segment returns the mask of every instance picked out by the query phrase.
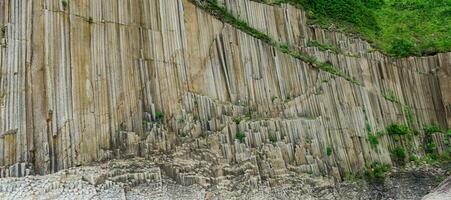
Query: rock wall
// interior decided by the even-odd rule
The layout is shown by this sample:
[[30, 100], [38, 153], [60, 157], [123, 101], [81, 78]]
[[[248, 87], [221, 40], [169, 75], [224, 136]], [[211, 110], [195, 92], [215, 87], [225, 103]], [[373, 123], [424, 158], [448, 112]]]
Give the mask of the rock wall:
[[[7, 0], [0, 2], [0, 24], [2, 31], [0, 58], [0, 136], [0, 176], [19, 176], [34, 172], [46, 174], [70, 167], [115, 157], [138, 156], [150, 157], [155, 153], [174, 154], [182, 158], [211, 162], [217, 168], [208, 175], [219, 177], [237, 173], [220, 167], [241, 167], [252, 176], [271, 177], [293, 172], [340, 176], [361, 171], [366, 164], [376, 161], [391, 163], [390, 149], [400, 145], [409, 149], [409, 154], [424, 155], [422, 127], [434, 122], [444, 129], [451, 126], [451, 95], [450, 91], [451, 53], [440, 54], [430, 57], [394, 59], [374, 51], [366, 42], [343, 34], [308, 26], [303, 11], [287, 5], [275, 7], [248, 1], [222, 1], [231, 12], [278, 41], [286, 43], [308, 54], [329, 62], [359, 83], [320, 70], [234, 28], [220, 21], [186, 0], [98, 0], [70, 0], [66, 6], [61, 0]], [[405, 123], [420, 133], [417, 137], [402, 137], [398, 141], [386, 135], [380, 137], [378, 146], [372, 146], [368, 140], [368, 132], [376, 133], [391, 123]], [[338, 54], [307, 46], [309, 39], [337, 45], [344, 52]], [[447, 149], [443, 134], [434, 134], [433, 139], [441, 152]], [[184, 179], [179, 166], [165, 166], [168, 174]], [[382, 94], [390, 92], [396, 97], [396, 101], [388, 101]], [[205, 182], [201, 179], [194, 178], [192, 182]]]

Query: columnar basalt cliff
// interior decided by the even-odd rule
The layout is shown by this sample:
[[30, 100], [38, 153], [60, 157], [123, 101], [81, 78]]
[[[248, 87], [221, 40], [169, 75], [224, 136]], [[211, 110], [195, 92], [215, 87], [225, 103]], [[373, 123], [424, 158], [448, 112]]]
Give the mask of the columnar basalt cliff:
[[[198, 6], [199, 1], [177, 0], [100, 0], [96, 1], [84, 0], [7, 0], [0, 2], [1, 49], [0, 54], [0, 167], [0, 176], [23, 176], [30, 173], [47, 174], [71, 167], [109, 159], [136, 156], [151, 158], [162, 154], [171, 155], [170, 161], [158, 163], [166, 174], [185, 184], [217, 184], [239, 173], [247, 174], [250, 182], [257, 184], [263, 179], [268, 180], [291, 172], [333, 176], [339, 179], [350, 173], [360, 173], [369, 163], [378, 162], [396, 165], [400, 160], [392, 156], [392, 149], [404, 148], [406, 155], [425, 156], [425, 140], [430, 140], [435, 144], [438, 155], [448, 151], [449, 134], [439, 133], [425, 134], [423, 128], [433, 123], [445, 130], [451, 128], [451, 52], [427, 57], [391, 58], [376, 51], [366, 42], [348, 35], [307, 25], [305, 11], [288, 5], [272, 6], [245, 0], [224, 0], [220, 2], [231, 14], [246, 21], [251, 26], [290, 48], [328, 63], [341, 73], [331, 73], [316, 67], [271, 44], [253, 37], [229, 24], [224, 23]], [[405, 124], [412, 133], [405, 135], [381, 134], [391, 124]], [[337, 46], [339, 51], [324, 50], [308, 43], [312, 41]], [[197, 165], [210, 165], [209, 171], [195, 171]]]

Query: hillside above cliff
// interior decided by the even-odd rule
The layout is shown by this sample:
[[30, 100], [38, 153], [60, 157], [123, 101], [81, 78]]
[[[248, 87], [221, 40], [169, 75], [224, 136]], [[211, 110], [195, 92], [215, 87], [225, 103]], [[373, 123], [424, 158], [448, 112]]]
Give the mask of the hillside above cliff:
[[324, 28], [332, 28], [337, 31], [341, 31], [349, 33], [353, 33], [367, 40], [376, 48], [392, 56], [413, 56], [430, 55], [442, 52], [447, 52], [451, 51], [451, 2], [446, 0], [336, 0], [255, 0], [261, 2], [273, 5], [276, 4], [288, 3], [307, 10], [311, 24], [318, 25]]

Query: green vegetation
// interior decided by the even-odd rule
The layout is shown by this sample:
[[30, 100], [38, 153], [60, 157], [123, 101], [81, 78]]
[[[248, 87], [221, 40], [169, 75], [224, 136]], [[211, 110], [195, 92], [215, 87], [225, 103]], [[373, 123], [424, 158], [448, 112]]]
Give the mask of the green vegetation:
[[93, 23], [93, 18], [91, 17], [88, 18], [88, 23], [91, 24]]
[[393, 56], [426, 55], [433, 54], [439, 52], [446, 52], [451, 51], [451, 1], [447, 0], [314, 0], [255, 0], [260, 2], [277, 4], [284, 3], [289, 3], [298, 7], [302, 7], [307, 10], [311, 23], [317, 24], [325, 28], [329, 28], [333, 24], [338, 30], [357, 34], [361, 36], [383, 52]]
[[275, 136], [270, 134], [269, 136], [269, 140], [271, 143], [275, 143], [277, 140]]
[[368, 135], [368, 140], [370, 144], [373, 148], [376, 148], [379, 143], [378, 141], [378, 137], [370, 133]]
[[126, 131], [126, 127], [124, 122], [121, 122], [119, 126], [119, 130], [120, 132], [125, 131]]
[[235, 117], [231, 120], [234, 120], [232, 121], [236, 123], [234, 124], [238, 124], [236, 125], [240, 124], [241, 120], [242, 120], [241, 117], [237, 116], [239, 117]]
[[409, 128], [407, 126], [400, 124], [391, 124], [385, 128], [388, 134], [392, 136], [395, 135], [405, 135], [409, 133]]
[[208, 0], [204, 3], [198, 4], [200, 6], [204, 9], [210, 12], [214, 15], [220, 18], [224, 22], [232, 25], [236, 27], [235, 28], [239, 29], [256, 38], [264, 41], [270, 44], [274, 44], [274, 42], [270, 37], [263, 33], [249, 26], [246, 22], [242, 20], [237, 18], [230, 13], [221, 5], [216, 1], [218, 0]]
[[326, 152], [327, 156], [331, 156], [333, 152], [333, 149], [331, 147], [327, 147], [326, 150]]
[[236, 140], [237, 138], [242, 144], [245, 140], [246, 136], [245, 134], [241, 132], [237, 132], [235, 138], [236, 136]]
[[387, 164], [383, 164], [378, 162], [374, 162], [369, 166], [367, 167], [366, 176], [371, 180], [380, 180], [385, 178], [387, 172], [388, 172], [391, 170], [391, 166]]
[[392, 152], [393, 156], [395, 157], [397, 162], [401, 164], [403, 164], [406, 157], [405, 151], [404, 148], [400, 147], [395, 148]]
[[381, 94], [385, 99], [394, 103], [397, 103], [398, 102], [396, 97], [392, 91], [387, 91], [385, 92], [381, 92]]
[[274, 40], [267, 35], [250, 26], [243, 20], [237, 18], [230, 13], [221, 5], [215, 0], [208, 0], [202, 3], [197, 2], [196, 4], [203, 9], [209, 12], [225, 23], [227, 23], [257, 39], [261, 40], [270, 45], [277, 48], [282, 52], [290, 55], [295, 58], [299, 59], [310, 64], [315, 67], [321, 70], [343, 78], [355, 84], [360, 85], [360, 83], [351, 77], [349, 77], [332, 66], [331, 62], [323, 62], [319, 61], [316, 57], [312, 56], [306, 55], [297, 50], [293, 50], [286, 44], [280, 43]]
[[409, 161], [414, 162], [418, 160], [418, 157], [414, 155], [410, 155], [409, 157]]
[[164, 113], [162, 112], [155, 112], [155, 115], [156, 121], [161, 121], [164, 117]]
[[411, 107], [407, 106], [405, 106], [403, 110], [405, 112], [403, 112], [405, 117], [407, 121], [408, 127], [412, 129], [413, 129], [413, 115]]
[[148, 120], [144, 119], [142, 122], [143, 126], [148, 126], [151, 122]]
[[434, 124], [431, 124], [427, 126], [424, 129], [425, 133], [428, 134], [439, 133], [443, 132], [438, 126]]
[[320, 50], [325, 51], [331, 51], [337, 54], [341, 53], [341, 51], [337, 46], [328, 44], [323, 44], [319, 42], [316, 40], [310, 40], [307, 45], [310, 47], [318, 47]]
[[66, 9], [68, 5], [68, 0], [61, 0], [61, 4], [64, 10], [66, 10]]

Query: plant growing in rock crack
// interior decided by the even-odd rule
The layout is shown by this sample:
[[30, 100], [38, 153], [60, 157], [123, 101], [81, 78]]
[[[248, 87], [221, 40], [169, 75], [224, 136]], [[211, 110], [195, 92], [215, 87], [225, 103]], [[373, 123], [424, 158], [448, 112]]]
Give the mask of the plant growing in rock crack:
[[398, 103], [397, 99], [394, 93], [395, 92], [389, 91], [385, 91], [381, 92], [381, 95], [387, 100], [394, 103]]
[[68, 0], [61, 0], [61, 3], [63, 10], [67, 10], [66, 9], [68, 5]]
[[405, 135], [409, 133], [409, 128], [406, 126], [402, 124], [397, 124], [393, 123], [389, 125], [386, 128], [387, 133], [392, 136], [395, 135]]
[[271, 99], [271, 100], [273, 104], [278, 97], [276, 96], [272, 96]]
[[164, 117], [164, 113], [162, 112], [157, 111], [156, 113], [155, 111], [155, 117], [156, 121], [161, 122], [162, 121]]
[[373, 181], [374, 180], [382, 180], [385, 178], [387, 171], [388, 173], [391, 169], [391, 167], [390, 165], [377, 162], [373, 162], [368, 166], [367, 167], [366, 173], [365, 173], [368, 179]]
[[327, 146], [326, 151], [327, 156], [331, 156], [333, 152], [333, 151], [332, 147], [328, 147]]
[[392, 152], [392, 153], [396, 159], [397, 162], [402, 165], [404, 164], [404, 161], [406, 156], [404, 148], [400, 147], [395, 148]]
[[121, 132], [126, 131], [126, 127], [124, 122], [121, 122], [119, 126], [119, 131]]
[[371, 147], [376, 148], [379, 143], [378, 141], [378, 137], [375, 135], [371, 133], [368, 133], [368, 140], [371, 146]]
[[237, 140], [238, 139], [241, 143], [243, 143], [246, 137], [246, 135], [245, 134], [241, 132], [237, 132], [235, 136]]
[[441, 129], [441, 128], [434, 124], [431, 124], [427, 126], [422, 130], [424, 130], [426, 134], [431, 134], [444, 132]]
[[270, 142], [274, 144], [277, 140], [277, 138], [273, 135], [269, 134], [268, 138]]
[[237, 116], [239, 117], [235, 117], [231, 120], [234, 120], [232, 121], [236, 123], [234, 124], [238, 124], [236, 125], [240, 124], [241, 120], [242, 120], [241, 117]]

